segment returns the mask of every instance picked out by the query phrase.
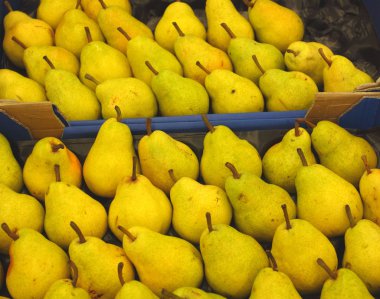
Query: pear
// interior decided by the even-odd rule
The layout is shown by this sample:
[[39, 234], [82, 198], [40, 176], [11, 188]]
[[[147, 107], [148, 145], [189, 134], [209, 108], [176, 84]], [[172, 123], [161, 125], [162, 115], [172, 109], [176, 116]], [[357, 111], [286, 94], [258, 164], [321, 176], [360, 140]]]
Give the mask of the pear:
[[139, 281], [137, 280], [133, 280], [126, 282], [125, 282], [123, 278], [120, 274], [123, 267], [123, 263], [119, 263], [119, 267], [118, 268], [119, 278], [122, 286], [118, 293], [116, 295], [115, 299], [131, 299], [129, 298], [138, 299], [159, 299], [159, 297], [154, 294], [149, 288]]
[[191, 6], [185, 2], [177, 1], [169, 4], [166, 8], [162, 16], [158, 22], [155, 28], [154, 35], [156, 41], [164, 48], [173, 53], [174, 53], [174, 46], [175, 42], [178, 37], [178, 33], [171, 23], [176, 22], [179, 26], [186, 34], [196, 36], [202, 39], [206, 40], [206, 30], [202, 22], [198, 19], [193, 10]]
[[4, 135], [0, 133], [0, 183], [5, 185], [11, 189], [17, 192], [21, 191], [23, 185], [22, 170], [20, 166], [13, 153], [10, 143]]
[[207, 91], [199, 82], [189, 78], [185, 78], [173, 71], [169, 70], [163, 70], [159, 72], [151, 65], [149, 61], [146, 61], [147, 66], [155, 75], [152, 79], [151, 83], [152, 89], [156, 96], [159, 106], [160, 114], [163, 116], [174, 116], [195, 115], [209, 112], [209, 97]]
[[89, 41], [89, 43], [83, 47], [80, 56], [81, 65], [79, 73], [80, 81], [88, 87], [95, 90], [97, 85], [90, 80], [86, 80], [85, 75], [89, 74], [94, 77], [100, 82], [103, 82], [109, 79], [123, 78], [132, 77], [132, 72], [127, 58], [123, 53], [101, 41], [93, 41], [88, 27], [85, 27]]
[[121, 78], [109, 79], [103, 82], [99, 81], [90, 74], [85, 74], [86, 81], [90, 81], [97, 85], [95, 90], [97, 98], [98, 98], [101, 104], [102, 117], [106, 119], [118, 117], [118, 110], [120, 113], [120, 118], [133, 118], [152, 117], [157, 115], [157, 102], [153, 92], [149, 86], [144, 82], [135, 78]]
[[330, 59], [334, 55], [332, 51], [326, 46], [320, 43], [316, 42], [295, 41], [289, 45], [285, 52], [284, 57], [284, 61], [288, 70], [291, 71], [298, 71], [304, 73], [312, 78], [318, 86], [323, 86], [323, 72], [324, 68], [328, 66], [326, 62], [319, 53], [319, 48], [322, 48], [327, 58]]
[[41, 139], [35, 144], [31, 153], [27, 158], [23, 170], [23, 178], [26, 186], [31, 195], [42, 201], [44, 200], [45, 194], [50, 184], [51, 183], [56, 181], [56, 170], [59, 165], [60, 171], [60, 181], [68, 183], [80, 187], [82, 182], [82, 167], [80, 162], [76, 155], [66, 147], [62, 141], [54, 137], [46, 137]]
[[345, 243], [345, 247], [342, 264], [344, 268], [348, 268], [357, 274], [364, 283], [371, 293], [376, 294], [380, 293], [380, 272], [378, 267], [373, 267], [373, 265], [377, 265], [380, 261], [380, 227], [375, 223], [366, 219], [359, 220], [356, 224], [352, 218], [351, 209], [346, 207], [347, 214], [350, 221], [351, 225], [347, 230], [344, 237]]
[[232, 172], [232, 176], [227, 177], [225, 183], [225, 189], [233, 208], [235, 224], [238, 230], [253, 237], [258, 240], [268, 242], [272, 241], [276, 229], [283, 221], [283, 213], [280, 207], [283, 203], [287, 205], [289, 218], [292, 219], [296, 217], [296, 206], [289, 194], [285, 190], [278, 186], [273, 184], [268, 184], [259, 177], [249, 172], [239, 173], [233, 164], [227, 162], [226, 167]]
[[355, 90], [358, 86], [368, 83], [374, 82], [371, 76], [357, 68], [349, 59], [343, 56], [339, 55], [334, 55], [329, 58], [322, 48], [318, 48], [321, 55], [326, 62], [328, 66], [324, 68], [323, 72], [324, 92], [351, 92]]
[[229, 127], [222, 125], [214, 126], [208, 121], [207, 117], [203, 115], [203, 119], [209, 131], [206, 135], [203, 142], [204, 147], [200, 163], [201, 175], [206, 184], [214, 185], [224, 189], [226, 178], [232, 173], [225, 167], [225, 163], [229, 162], [235, 166], [241, 172], [249, 172], [260, 177], [262, 173], [262, 164], [260, 156], [255, 147], [246, 140], [239, 138]]
[[40, 233], [32, 229], [26, 228], [21, 228], [16, 232], [12, 231], [6, 223], [2, 223], [2, 228], [13, 240], [9, 249], [10, 265], [8, 268], [6, 279], [6, 286], [12, 298], [43, 298], [51, 285], [57, 280], [69, 277], [69, 272], [68, 257], [64, 251], [56, 244], [48, 240]]
[[279, 186], [291, 193], [295, 193], [295, 178], [298, 170], [302, 167], [302, 163], [297, 152], [297, 148], [302, 149], [308, 165], [312, 165], [317, 162], [311, 149], [311, 141], [310, 134], [304, 129], [300, 127], [297, 121], [295, 128], [290, 130], [285, 134], [280, 142], [271, 146], [265, 153], [262, 160], [263, 166], [263, 174], [267, 181], [271, 183]]
[[261, 299], [265, 298], [278, 299], [302, 299], [302, 298], [297, 291], [289, 277], [285, 273], [278, 271], [277, 264], [272, 254], [268, 251], [268, 255], [270, 258], [271, 263], [271, 267], [266, 267], [260, 270], [256, 277], [254, 281], [249, 299]]
[[192, 244], [182, 239], [172, 236], [163, 235], [143, 227], [135, 226], [128, 230], [118, 227], [124, 232], [123, 247], [129, 259], [135, 267], [141, 282], [151, 289], [156, 295], [160, 294], [162, 288], [172, 291], [182, 286], [199, 287], [203, 279], [203, 266], [201, 254]]
[[264, 250], [258, 242], [253, 238], [240, 232], [231, 226], [224, 224], [212, 224], [211, 218], [211, 214], [207, 212], [207, 228], [203, 232], [200, 239], [200, 248], [205, 266], [205, 275], [208, 283], [216, 292], [229, 298], [245, 298], [249, 295], [254, 279], [261, 269], [268, 266], [268, 259]]
[[105, 41], [101, 30], [97, 22], [87, 16], [86, 13], [81, 10], [77, 9], [71, 9], [66, 12], [61, 20], [58, 25], [55, 31], [55, 44], [68, 50], [79, 58], [82, 49], [88, 42], [84, 28], [88, 27], [91, 33], [92, 39], [98, 41]]
[[232, 64], [227, 54], [223, 51], [207, 43], [206, 41], [199, 37], [191, 35], [185, 35], [176, 22], [172, 22], [179, 35], [174, 45], [175, 54], [182, 65], [184, 73], [184, 76], [195, 80], [204, 85], [204, 81], [207, 74], [196, 65], [196, 62], [199, 61], [207, 69], [211, 72], [213, 69], [224, 69], [232, 71]]
[[227, 52], [232, 62], [236, 74], [249, 79], [257, 85], [262, 74], [260, 69], [252, 59], [253, 54], [257, 57], [260, 62], [261, 68], [265, 71], [271, 69], [284, 69], [285, 67], [283, 55], [275, 46], [264, 43], [260, 43], [252, 39], [244, 37], [237, 37], [236, 35], [226, 23], [222, 23], [221, 25], [231, 38], [227, 50]]
[[60, 0], [41, 0], [38, 5], [36, 14], [37, 18], [44, 21], [48, 24], [54, 29], [56, 28], [66, 12], [71, 9], [78, 8], [79, 5], [85, 1], [77, 0], [66, 0], [64, 1]]
[[125, 253], [121, 247], [107, 243], [96, 237], [84, 236], [79, 227], [71, 220], [70, 225], [77, 234], [78, 238], [74, 239], [70, 244], [68, 251], [71, 259], [74, 262], [78, 269], [77, 287], [83, 288], [90, 294], [91, 298], [113, 299], [121, 288], [117, 268], [119, 263], [122, 262], [124, 266], [122, 272], [122, 276], [125, 282], [134, 279], [134, 270]]
[[364, 154], [367, 158], [368, 168], [374, 168], [377, 164], [377, 157], [375, 151], [369, 142], [363, 138], [354, 135], [342, 127], [328, 120], [324, 120], [318, 122], [311, 135], [312, 144], [318, 155], [321, 164], [328, 168], [352, 184], [358, 186], [359, 181], [365, 170], [365, 166], [361, 158]]
[[142, 174], [148, 178], [154, 185], [162, 190], [168, 195], [175, 182], [169, 173], [169, 169], [173, 171], [176, 181], [182, 177], [188, 177], [197, 180], [199, 173], [199, 163], [197, 157], [191, 148], [182, 142], [176, 140], [166, 133], [160, 130], [151, 131], [151, 120], [147, 119], [147, 134], [139, 141], [138, 146], [139, 159], [141, 164]]
[[24, 49], [30, 46], [43, 46], [41, 45], [50, 46], [54, 44], [54, 32], [50, 25], [41, 20], [33, 18], [21, 11], [10, 11], [4, 18], [4, 33], [3, 46], [4, 52], [13, 64], [20, 68], [24, 68], [23, 57]]
[[117, 28], [122, 28], [128, 30], [128, 34], [132, 40], [136, 36], [142, 35], [147, 37], [153, 39], [153, 34], [150, 28], [142, 22], [136, 18], [120, 7], [116, 6], [110, 6], [106, 8], [101, 10], [100, 9], [97, 19], [99, 25], [109, 45], [117, 49], [123, 53], [126, 53], [127, 47], [129, 41], [125, 37]]
[[232, 208], [230, 203], [224, 190], [216, 186], [208, 185], [204, 185], [191, 178], [186, 177], [182, 177], [174, 184], [170, 191], [170, 197], [173, 207], [173, 217], [172, 222], [174, 230], [184, 239], [193, 243], [199, 243], [202, 233], [207, 226], [204, 217], [205, 213], [208, 212], [213, 215], [213, 220], [215, 224], [224, 224], [229, 225], [232, 218]]
[[42, 85], [45, 85], [45, 79], [46, 75], [51, 69], [49, 65], [44, 61], [43, 57], [46, 56], [50, 59], [54, 66], [58, 69], [62, 69], [70, 72], [76, 75], [79, 73], [79, 61], [77, 57], [72, 53], [64, 48], [55, 46], [32, 46], [25, 49], [24, 53], [23, 60], [26, 70], [28, 77], [36, 81]]
[[[41, 232], [43, 228], [43, 226], [45, 211], [39, 201], [30, 195], [17, 193], [4, 184], [0, 183], [0, 210], [2, 211], [0, 215], [0, 223], [7, 223], [11, 230], [14, 231], [23, 228], [29, 228]], [[8, 254], [12, 240], [6, 233], [1, 230], [0, 233], [0, 252], [3, 254]]]
[[107, 214], [103, 205], [88, 195], [76, 186], [63, 182], [58, 181], [50, 184], [45, 196], [45, 205], [46, 213], [44, 223], [45, 232], [50, 240], [65, 249], [69, 248], [70, 242], [78, 236], [70, 228], [70, 221], [75, 221], [82, 228], [82, 232], [87, 236], [92, 236], [101, 238], [105, 235], [107, 228]]
[[241, 37], [251, 39], [253, 40], [254, 34], [252, 27], [250, 23], [236, 8], [231, 0], [207, 0], [205, 7], [205, 12], [207, 20], [207, 40], [211, 45], [220, 49], [227, 52], [231, 37], [226, 33], [220, 25], [222, 23], [228, 24], [237, 37]]
[[[227, 298], [214, 293], [208, 293], [201, 289], [192, 287], [182, 287], [177, 289], [172, 293], [172, 294], [181, 298], [192, 299], [225, 299]], [[164, 288], [163, 291], [161, 295], [161, 297], [166, 298], [171, 298], [173, 297], [168, 297], [162, 296], [165, 294]]]
[[363, 201], [364, 210], [363, 214], [363, 218], [368, 219], [380, 225], [380, 206], [377, 199], [380, 199], [380, 188], [377, 187], [380, 186], [380, 168], [369, 168], [366, 156], [362, 156], [366, 167], [366, 171], [363, 174], [359, 182], [359, 189], [361, 197]]
[[74, 262], [70, 261], [70, 266], [72, 270], [73, 274], [72, 275], [72, 279], [62, 279], [58, 280], [53, 283], [45, 294], [44, 299], [58, 299], [65, 298], [70, 299], [68, 298], [83, 299], [91, 299], [89, 293], [85, 290], [77, 286], [78, 270]]
[[85, 160], [83, 166], [83, 174], [87, 187], [96, 195], [109, 198], [114, 198], [118, 184], [124, 177], [132, 173], [133, 158], [135, 151], [133, 144], [133, 137], [128, 126], [114, 118], [110, 118], [102, 124]]
[[331, 270], [336, 270], [338, 262], [337, 255], [334, 247], [327, 237], [316, 228], [308, 221], [301, 219], [289, 219], [287, 215], [286, 205], [283, 205], [285, 220], [282, 224], [277, 227], [272, 243], [272, 247], [271, 251], [278, 265], [278, 270], [285, 273], [291, 280], [299, 293], [306, 294], [318, 293], [322, 288], [323, 284], [328, 277], [328, 275], [324, 270], [320, 268], [316, 262], [316, 258], [322, 258]]
[[[86, 14], [91, 18], [97, 21], [97, 17], [102, 8], [103, 8], [107, 7], [103, 0], [81, 0], [81, 5]], [[106, 2], [108, 6], [116, 6], [121, 8], [130, 14], [132, 13], [132, 9], [131, 2], [128, 0], [107, 0]]]
[[115, 197], [111, 203], [109, 208], [108, 219], [109, 227], [116, 237], [121, 241], [123, 240], [123, 234], [118, 228], [119, 224], [127, 229], [134, 226], [141, 226], [146, 227], [154, 231], [164, 234], [168, 231], [171, 223], [172, 213], [172, 207], [168, 198], [164, 192], [153, 185], [147, 177], [137, 174], [137, 157], [133, 157], [133, 168], [132, 175], [124, 177], [117, 186]]
[[335, 237], [343, 235], [350, 225], [345, 212], [345, 206], [348, 205], [351, 207], [354, 220], [356, 222], [363, 218], [363, 206], [359, 193], [354, 186], [327, 168], [320, 164], [316, 164], [308, 166], [301, 149], [297, 149], [301, 157], [303, 167], [298, 170], [295, 180], [295, 184], [297, 192], [297, 214], [299, 218], [309, 221], [312, 224], [328, 237]]
[[366, 286], [354, 272], [349, 269], [343, 268], [336, 271], [332, 271], [325, 263], [322, 259], [318, 258], [317, 263], [329, 274], [329, 279], [325, 281], [322, 289], [320, 299], [335, 299], [354, 298], [371, 299], [375, 299], [369, 292]]
[[302, 20], [296, 12], [271, 0], [251, 0], [248, 11], [249, 19], [255, 33], [255, 37], [259, 42], [271, 44], [277, 48], [284, 53], [287, 48], [292, 42], [302, 40], [304, 33], [304, 25]]
[[39, 102], [47, 100], [44, 88], [40, 84], [35, 81], [20, 74], [12, 70], [8, 69], [0, 69], [0, 98], [5, 99], [14, 100], [24, 102]]

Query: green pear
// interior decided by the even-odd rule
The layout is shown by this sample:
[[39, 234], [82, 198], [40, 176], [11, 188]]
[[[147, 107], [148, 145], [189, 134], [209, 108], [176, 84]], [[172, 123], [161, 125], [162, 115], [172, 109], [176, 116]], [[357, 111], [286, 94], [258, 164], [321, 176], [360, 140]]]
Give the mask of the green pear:
[[322, 48], [326, 56], [330, 59], [334, 55], [332, 51], [326, 46], [322, 44], [317, 42], [313, 42], [295, 41], [289, 45], [285, 52], [284, 57], [284, 61], [288, 70], [291, 71], [298, 71], [304, 73], [312, 78], [318, 86], [323, 86], [323, 74], [324, 68], [328, 66], [326, 62], [319, 53], [319, 48]]
[[97, 41], [105, 41], [101, 30], [97, 22], [87, 16], [86, 13], [79, 9], [71, 9], [66, 12], [61, 20], [58, 25], [55, 31], [55, 45], [65, 48], [71, 52], [79, 58], [82, 49], [88, 42], [88, 40], [84, 28], [88, 26], [90, 33], [91, 31], [92, 40]]
[[232, 71], [232, 64], [227, 54], [223, 51], [211, 45], [201, 38], [197, 36], [189, 35], [185, 35], [176, 22], [173, 23], [179, 35], [174, 45], [175, 54], [182, 65], [184, 73], [184, 76], [195, 80], [203, 85], [207, 74], [196, 65], [197, 60], [207, 69], [211, 72], [213, 69], [224, 69]]
[[40, 233], [32, 229], [26, 228], [21, 228], [16, 232], [12, 231], [6, 223], [2, 223], [2, 228], [13, 240], [10, 246], [9, 252], [10, 260], [10, 265], [8, 268], [6, 279], [6, 286], [12, 298], [43, 298], [45, 294], [48, 290], [52, 283], [59, 279], [68, 278], [70, 274], [67, 254], [56, 244], [48, 240]]
[[258, 152], [254, 146], [246, 140], [239, 138], [229, 127], [222, 125], [214, 126], [208, 121], [206, 117], [202, 117], [209, 131], [205, 136], [203, 143], [204, 147], [200, 163], [201, 175], [206, 184], [214, 185], [224, 189], [226, 178], [232, 174], [225, 166], [227, 162], [232, 163], [241, 173], [248, 172], [261, 177], [262, 172], [262, 164], [260, 156]]
[[11, 189], [17, 192], [21, 191], [23, 185], [22, 170], [20, 166], [13, 153], [10, 143], [4, 135], [0, 133], [0, 183], [5, 185]]
[[249, 20], [254, 30], [256, 39], [260, 42], [265, 43], [272, 44], [283, 53], [292, 42], [302, 40], [304, 33], [304, 25], [302, 20], [296, 12], [271, 0], [251, 0], [248, 12], [249, 16]]
[[[64, 1], [60, 0], [41, 0], [38, 5], [36, 14], [37, 18], [42, 20], [49, 24], [53, 29], [57, 29], [56, 28], [66, 12], [77, 7], [78, 5], [78, 0], [68, 0]], [[81, 1], [82, 3], [85, 1]]]
[[227, 298], [214, 293], [208, 293], [201, 289], [192, 287], [182, 287], [177, 289], [172, 293], [182, 298], [191, 299], [225, 299]]
[[263, 167], [263, 174], [267, 181], [271, 183], [279, 186], [291, 193], [295, 193], [295, 178], [298, 170], [302, 167], [302, 163], [297, 152], [297, 148], [301, 148], [309, 165], [315, 164], [316, 160], [311, 149], [311, 141], [310, 134], [305, 129], [298, 127], [298, 123], [295, 129], [291, 129], [285, 134], [280, 142], [273, 145], [266, 151], [262, 159]]
[[206, 31], [205, 27], [202, 22], [198, 19], [193, 10], [191, 6], [185, 2], [177, 1], [169, 4], [166, 8], [162, 16], [159, 20], [155, 28], [154, 35], [156, 41], [164, 48], [174, 53], [174, 46], [175, 42], [178, 37], [178, 33], [171, 23], [175, 22], [179, 25], [186, 34], [196, 36], [202, 39], [206, 40]]
[[342, 127], [328, 120], [324, 120], [318, 122], [311, 135], [312, 144], [318, 155], [320, 160], [320, 163], [334, 172], [349, 182], [357, 186], [365, 170], [365, 166], [361, 158], [364, 154], [367, 157], [368, 167], [373, 169], [377, 164], [377, 156], [374, 149], [369, 142], [363, 138], [354, 135]]
[[[371, 293], [376, 294], [380, 293], [380, 272], [378, 267], [373, 267], [380, 263], [380, 227], [375, 223], [366, 219], [359, 220], [356, 224], [350, 219], [351, 223], [351, 227], [347, 229], [344, 237], [345, 243], [345, 247], [342, 264], [344, 268], [348, 268], [357, 274], [367, 287]], [[350, 213], [349, 216], [351, 218]]]
[[172, 116], [195, 115], [209, 112], [209, 97], [207, 91], [199, 82], [189, 78], [185, 78], [178, 74], [170, 70], [165, 70], [158, 72], [148, 63], [149, 67], [155, 75], [152, 79], [151, 83], [152, 89], [156, 96], [159, 106], [160, 114], [163, 116]]
[[49, 101], [56, 105], [65, 118], [70, 121], [89, 120], [95, 120], [100, 118], [100, 104], [94, 92], [82, 83], [76, 75], [66, 70], [52, 69], [46, 74], [45, 83], [46, 94]]
[[85, 290], [77, 286], [78, 270], [75, 264], [70, 260], [70, 265], [73, 273], [72, 275], [72, 279], [62, 279], [58, 280], [53, 283], [45, 294], [44, 299], [59, 299], [64, 298], [71, 299], [69, 298], [82, 299], [91, 299], [90, 294]]
[[[81, 0], [81, 5], [86, 14], [91, 18], [97, 21], [97, 17], [102, 8], [106, 8], [106, 5], [103, 0]], [[107, 0], [106, 2], [108, 6], [116, 6], [123, 9], [124, 10], [128, 13], [131, 14], [132, 12], [132, 8], [130, 0]]]
[[272, 241], [276, 229], [283, 221], [283, 213], [280, 207], [283, 203], [287, 205], [289, 218], [292, 219], [296, 217], [296, 206], [287, 191], [276, 185], [267, 183], [256, 175], [249, 172], [245, 172], [239, 173], [233, 164], [227, 162], [226, 166], [232, 172], [232, 176], [227, 177], [225, 181], [225, 190], [233, 208], [235, 225], [238, 230], [253, 237], [258, 240], [268, 242]]
[[347, 58], [343, 56], [339, 55], [334, 55], [329, 58], [322, 48], [318, 49], [323, 58], [326, 62], [328, 66], [324, 68], [323, 73], [324, 92], [350, 92], [354, 91], [357, 87], [363, 84], [375, 82], [374, 81], [371, 76], [359, 69]]
[[227, 51], [231, 38], [220, 25], [222, 23], [228, 24], [237, 37], [247, 38], [253, 40], [254, 34], [251, 24], [236, 8], [231, 0], [206, 0], [205, 11], [207, 22], [207, 41], [213, 46], [225, 51]]
[[121, 241], [123, 240], [123, 234], [118, 228], [120, 225], [127, 229], [134, 226], [141, 226], [146, 227], [154, 231], [164, 234], [168, 231], [171, 223], [172, 215], [172, 207], [168, 198], [164, 192], [153, 185], [147, 177], [137, 174], [137, 157], [133, 158], [133, 168], [132, 175], [124, 177], [117, 186], [115, 198], [112, 201], [109, 208], [108, 219], [109, 227], [116, 237]]
[[322, 258], [331, 270], [336, 270], [338, 262], [337, 255], [334, 247], [327, 237], [309, 222], [302, 219], [293, 219], [289, 220], [287, 213], [286, 206], [281, 206], [284, 210], [285, 222], [278, 226], [273, 238], [271, 251], [277, 263], [278, 270], [285, 273], [291, 280], [299, 293], [304, 294], [311, 294], [320, 292], [324, 283], [329, 276], [316, 262], [317, 258]]
[[354, 272], [349, 269], [343, 268], [333, 271], [326, 265], [322, 259], [318, 259], [317, 262], [328, 273], [329, 277], [325, 282], [322, 289], [320, 299], [334, 299], [355, 298], [370, 299], [374, 299], [363, 282]]
[[5, 99], [14, 100], [24, 102], [39, 102], [47, 100], [44, 88], [39, 83], [12, 70], [8, 69], [0, 69], [0, 98]]
[[149, 288], [139, 281], [135, 280], [131, 280], [131, 281], [124, 283], [122, 287], [117, 294], [115, 298], [116, 299], [132, 299], [130, 298], [137, 299], [159, 299], [159, 297], [154, 294]]
[[184, 143], [175, 139], [163, 131], [159, 130], [151, 131], [151, 126], [150, 121], [147, 121], [147, 134], [139, 141], [138, 146], [139, 159], [141, 164], [142, 174], [148, 178], [154, 185], [162, 190], [168, 195], [175, 182], [169, 172], [170, 169], [174, 174], [176, 181], [182, 177], [188, 177], [197, 180], [199, 173], [199, 163], [197, 157], [191, 148]]
[[101, 239], [96, 237], [84, 236], [80, 229], [72, 220], [70, 224], [79, 237], [71, 242], [68, 250], [70, 258], [78, 268], [78, 277], [76, 285], [85, 290], [90, 294], [92, 298], [113, 299], [121, 288], [117, 268], [119, 263], [123, 263], [122, 276], [125, 281], [129, 281], [134, 279], [134, 270], [125, 253], [121, 247], [107, 243]]
[[117, 49], [123, 53], [126, 53], [127, 47], [129, 42], [121, 32], [120, 33], [118, 27], [128, 31], [128, 35], [132, 39], [137, 36], [141, 35], [153, 39], [153, 34], [150, 28], [145, 24], [130, 14], [125, 10], [120, 7], [116, 6], [111, 6], [101, 10], [100, 9], [97, 19], [99, 25], [109, 45]]
[[109, 198], [114, 198], [118, 184], [126, 176], [132, 174], [133, 157], [136, 155], [133, 143], [133, 137], [127, 124], [120, 122], [115, 118], [110, 118], [102, 124], [85, 160], [83, 166], [83, 174], [87, 187], [96, 195]]
[[173, 207], [173, 215], [172, 224], [175, 231], [184, 239], [193, 243], [199, 243], [201, 235], [204, 230], [207, 226], [204, 220], [204, 216], [206, 212], [210, 212], [213, 216], [213, 220], [215, 224], [224, 224], [229, 225], [232, 218], [232, 208], [230, 203], [224, 190], [216, 186], [210, 185], [204, 185], [191, 178], [186, 177], [182, 177], [174, 184], [170, 191], [170, 197]]
[[25, 185], [31, 195], [42, 201], [44, 200], [49, 184], [56, 181], [56, 170], [59, 165], [60, 173], [60, 181], [80, 187], [82, 182], [82, 167], [80, 162], [76, 155], [63, 144], [65, 143], [54, 137], [45, 137], [36, 142], [31, 153], [27, 158], [23, 170], [23, 177]]
[[224, 224], [211, 224], [211, 214], [206, 214], [208, 227], [203, 232], [200, 239], [200, 248], [205, 266], [205, 275], [208, 283], [216, 292], [229, 298], [245, 298], [249, 295], [254, 280], [259, 271], [263, 268], [268, 266], [268, 259], [264, 250], [258, 242], [253, 238], [240, 232], [231, 226]]
[[[0, 210], [2, 211], [0, 215], [0, 223], [7, 223], [11, 230], [15, 231], [22, 228], [29, 228], [41, 232], [43, 228], [43, 225], [45, 212], [38, 200], [31, 196], [26, 194], [21, 194], [16, 192], [0, 182]], [[0, 253], [7, 255], [11, 244], [12, 240], [2, 229], [0, 232]]]
[[63, 182], [56, 181], [50, 184], [49, 188], [45, 196], [45, 205], [46, 213], [44, 223], [44, 229], [49, 239], [66, 250], [69, 246], [71, 241], [77, 237], [75, 233], [70, 227], [70, 221], [75, 221], [81, 228], [83, 233], [87, 236], [92, 236], [101, 238], [105, 235], [107, 228], [107, 214], [105, 209], [102, 204], [88, 195], [76, 186]]
[[203, 277], [203, 266], [201, 254], [192, 244], [182, 239], [172, 236], [163, 235], [143, 227], [136, 226], [127, 230], [120, 227], [125, 234], [123, 240], [123, 247], [129, 259], [135, 267], [141, 282], [151, 289], [156, 295], [160, 294], [162, 288], [172, 291], [182, 286], [197, 287], [202, 283]]

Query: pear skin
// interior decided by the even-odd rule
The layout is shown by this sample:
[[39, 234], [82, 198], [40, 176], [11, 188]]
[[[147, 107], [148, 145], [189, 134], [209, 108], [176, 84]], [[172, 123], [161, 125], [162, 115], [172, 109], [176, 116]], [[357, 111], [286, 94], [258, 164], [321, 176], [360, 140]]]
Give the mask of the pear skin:
[[[68, 0], [64, 1], [58, 0], [41, 0], [38, 6], [37, 11], [37, 18], [42, 20], [47, 23], [55, 30], [64, 15], [68, 10], [73, 9], [78, 5], [78, 0]], [[85, 1], [82, 1], [82, 5], [83, 3]]]
[[368, 168], [362, 176], [359, 183], [359, 189], [361, 197], [363, 201], [364, 211], [364, 217], [362, 218], [368, 219], [380, 225], [380, 204], [378, 199], [380, 199], [380, 169], [376, 168], [370, 169]]
[[139, 281], [135, 280], [130, 281], [125, 283], [117, 294], [115, 298], [116, 299], [128, 299], [132, 298], [139, 299], [159, 299], [159, 297], [154, 294], [149, 288]]
[[[81, 5], [83, 9], [88, 16], [96, 21], [99, 13], [103, 9], [101, 2], [98, 0], [81, 0]], [[129, 0], [107, 0], [106, 2], [107, 6], [116, 6], [124, 10], [129, 14], [133, 13], [132, 12], [132, 8], [131, 3]]]

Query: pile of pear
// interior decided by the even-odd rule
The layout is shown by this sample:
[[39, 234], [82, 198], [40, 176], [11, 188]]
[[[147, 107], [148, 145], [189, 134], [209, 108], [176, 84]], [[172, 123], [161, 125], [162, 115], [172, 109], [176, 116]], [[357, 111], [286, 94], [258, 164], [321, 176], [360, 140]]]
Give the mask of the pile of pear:
[[301, 17], [294, 11], [271, 0], [247, 0], [247, 11], [238, 11], [231, 0], [205, 0], [205, 20], [200, 20], [189, 4], [179, 1], [167, 5], [163, 14], [152, 28], [133, 16], [133, 7], [129, 0], [41, 0], [34, 18], [21, 11], [13, 10], [9, 2], [4, 0], [9, 12], [4, 18], [4, 29], [3, 49], [10, 61], [20, 69], [19, 73], [9, 69], [0, 69], [0, 98], [24, 102], [49, 101], [56, 105], [65, 118], [70, 121], [116, 118], [115, 106], [119, 106], [123, 118], [142, 118], [159, 116], [177, 116], [210, 113], [235, 113], [273, 111], [306, 110], [311, 106], [318, 90], [333, 92], [355, 90], [358, 86], [373, 82], [370, 76], [357, 68], [349, 59], [333, 53], [327, 46], [320, 43], [303, 41], [305, 28]]
[[[281, 298], [309, 298], [314, 295], [324, 298], [373, 298], [380, 291], [380, 254], [380, 172], [376, 149], [365, 139], [329, 121], [320, 121], [316, 125], [300, 119], [294, 128], [285, 133], [281, 141], [273, 145], [261, 155], [253, 144], [224, 125], [213, 125], [204, 114], [203, 148], [196, 149], [160, 130], [155, 130], [150, 117], [146, 122], [146, 134], [137, 140], [123, 121], [117, 108], [118, 118], [111, 117], [102, 124], [87, 154], [81, 157], [67, 147], [63, 140], [48, 136], [38, 140], [23, 163], [19, 162], [6, 138], [0, 134], [0, 251], [9, 262], [1, 281], [12, 298], [232, 298], [240, 299]], [[337, 240], [341, 240], [345, 248], [336, 248]], [[305, 121], [311, 128], [301, 127]]]

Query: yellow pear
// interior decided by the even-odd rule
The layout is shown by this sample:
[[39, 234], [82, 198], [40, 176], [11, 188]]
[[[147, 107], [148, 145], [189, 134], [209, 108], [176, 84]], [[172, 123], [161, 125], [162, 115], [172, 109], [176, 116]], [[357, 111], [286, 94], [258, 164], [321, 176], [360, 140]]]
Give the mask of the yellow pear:
[[55, 30], [63, 16], [68, 10], [73, 9], [80, 5], [84, 1], [76, 0], [41, 0], [38, 6], [37, 11], [37, 18], [42, 20], [49, 24]]
[[132, 11], [132, 7], [131, 4], [129, 0], [105, 0], [107, 1], [99, 0], [81, 0], [81, 6], [86, 14], [91, 18], [97, 21], [97, 17], [102, 8], [103, 8], [107, 5], [108, 6], [117, 6], [121, 8], [131, 15]]

